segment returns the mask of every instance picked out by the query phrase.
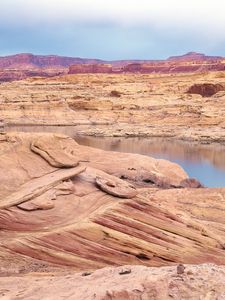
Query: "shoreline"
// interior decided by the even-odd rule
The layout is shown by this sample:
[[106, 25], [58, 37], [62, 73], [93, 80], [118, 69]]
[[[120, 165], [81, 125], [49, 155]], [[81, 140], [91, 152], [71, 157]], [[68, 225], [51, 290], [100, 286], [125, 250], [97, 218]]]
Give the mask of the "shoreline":
[[[145, 139], [156, 138], [187, 143], [191, 142], [197, 145], [225, 145], [225, 136], [218, 127], [213, 128], [209, 128], [209, 130], [219, 130], [214, 134], [222, 134], [221, 138], [220, 136], [214, 137], [206, 134], [203, 136], [204, 132], [200, 131], [202, 128], [179, 128], [176, 134], [169, 133], [174, 129], [169, 127], [168, 132], [162, 133], [161, 130], [167, 130], [164, 128], [151, 127], [152, 131], [149, 131], [149, 126], [133, 126], [133, 128], [127, 123], [122, 129], [122, 126], [118, 126], [117, 128], [103, 125], [95, 125], [73, 124], [65, 124], [59, 123], [51, 124], [17, 123], [7, 123], [2, 128], [0, 132], [23, 132], [23, 128], [28, 129], [29, 127], [34, 128], [40, 128], [40, 131], [45, 128], [75, 128], [72, 138], [74, 136], [80, 136], [98, 138], [122, 138], [126, 139], [133, 138], [141, 138]], [[188, 131], [193, 131], [191, 135], [185, 136], [184, 133]], [[16, 128], [20, 130], [10, 130]], [[43, 132], [49, 132], [47, 131], [43, 130]], [[33, 132], [31, 131], [25, 131], [26, 132]]]

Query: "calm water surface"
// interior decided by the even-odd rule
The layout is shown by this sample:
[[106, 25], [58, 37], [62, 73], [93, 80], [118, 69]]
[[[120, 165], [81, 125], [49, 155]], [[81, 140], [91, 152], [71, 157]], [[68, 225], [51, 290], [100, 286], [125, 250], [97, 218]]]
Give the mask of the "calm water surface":
[[159, 138], [109, 138], [75, 136], [76, 128], [72, 126], [14, 126], [6, 128], [7, 131], [43, 132], [56, 132], [65, 134], [75, 138], [77, 142], [81, 144], [106, 150], [143, 154], [151, 157], [167, 159], [177, 163], [183, 167], [190, 177], [194, 177], [201, 181], [205, 185], [209, 187], [225, 187], [225, 146], [216, 144], [206, 145], [200, 145], [195, 143], [170, 140]]

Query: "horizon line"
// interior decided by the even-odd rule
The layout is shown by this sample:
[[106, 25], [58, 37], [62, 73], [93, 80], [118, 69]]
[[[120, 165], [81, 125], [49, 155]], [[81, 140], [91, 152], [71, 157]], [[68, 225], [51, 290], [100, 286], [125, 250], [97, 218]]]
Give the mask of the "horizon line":
[[0, 59], [19, 55], [26, 55], [37, 56], [41, 56], [48, 57], [46, 56], [59, 57], [70, 58], [75, 59], [94, 60], [98, 60], [104, 62], [124, 61], [162, 61], [167, 60], [174, 57], [179, 57], [191, 55], [196, 55], [208, 57], [223, 58], [221, 59], [225, 58], [225, 56], [217, 55], [208, 55], [204, 53], [193, 51], [189, 51], [189, 52], [182, 54], [176, 55], [172, 55], [166, 58], [158, 59], [151, 59], [153, 58], [145, 59], [134, 58], [124, 59], [114, 59], [110, 60], [106, 59], [91, 57], [86, 57], [66, 55], [54, 54], [37, 54], [30, 52], [19, 52], [12, 54], [0, 55]]

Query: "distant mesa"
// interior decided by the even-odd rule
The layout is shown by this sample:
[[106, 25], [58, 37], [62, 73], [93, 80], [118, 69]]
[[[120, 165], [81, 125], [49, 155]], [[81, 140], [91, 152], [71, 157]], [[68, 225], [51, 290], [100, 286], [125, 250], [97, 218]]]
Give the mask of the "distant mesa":
[[179, 56], [172, 56], [165, 60], [159, 60], [137, 61], [114, 61], [107, 65], [107, 69], [105, 64], [91, 65], [89, 64], [88, 66], [80, 64], [81, 65], [73, 65], [69, 67], [69, 74], [90, 73], [135, 73], [150, 74], [159, 73], [163, 74], [184, 73], [195, 72], [218, 71], [225, 71], [225, 58], [218, 56], [206, 56], [205, 54], [194, 52], [190, 52], [186, 54]]
[[36, 76], [48, 77], [69, 74], [102, 73], [114, 74], [127, 73], [135, 73], [152, 74], [156, 73], [167, 74], [193, 72], [218, 71], [225, 71], [225, 58], [218, 56], [206, 56], [205, 54], [193, 52], [188, 53], [180, 56], [172, 56], [165, 60], [128, 60], [106, 61], [98, 59], [93, 59], [74, 57], [68, 57], [53, 55], [35, 55], [28, 53], [18, 54], [4, 57], [0, 57], [0, 82], [18, 80]]

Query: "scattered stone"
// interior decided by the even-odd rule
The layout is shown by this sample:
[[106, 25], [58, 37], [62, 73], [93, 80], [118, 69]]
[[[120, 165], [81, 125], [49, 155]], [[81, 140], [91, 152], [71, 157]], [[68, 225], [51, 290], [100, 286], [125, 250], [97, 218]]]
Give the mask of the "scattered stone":
[[129, 268], [125, 268], [127, 269], [121, 269], [123, 270], [119, 271], [119, 275], [123, 275], [130, 274], [131, 273], [131, 269]]
[[113, 90], [110, 92], [110, 96], [113, 97], [121, 97], [121, 93], [119, 91]]
[[88, 276], [89, 276], [93, 273], [89, 272], [84, 272], [84, 274], [83, 272], [81, 276], [85, 276], [83, 277]]
[[177, 267], [177, 274], [180, 275], [184, 273], [185, 267], [183, 264], [179, 264]]

